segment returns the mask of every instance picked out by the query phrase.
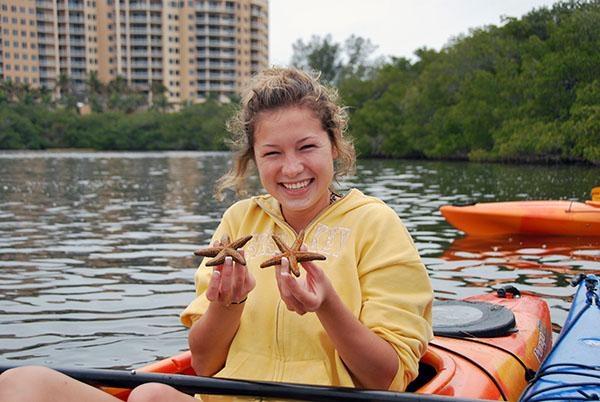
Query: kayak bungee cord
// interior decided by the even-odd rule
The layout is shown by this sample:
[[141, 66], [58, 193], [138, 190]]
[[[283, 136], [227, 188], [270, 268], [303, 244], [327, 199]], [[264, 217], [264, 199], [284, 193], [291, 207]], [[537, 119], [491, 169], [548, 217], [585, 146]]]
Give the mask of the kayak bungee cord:
[[[558, 340], [553, 349], [558, 347], [581, 318], [583, 314], [595, 305], [600, 309], [600, 292], [598, 288], [598, 280], [595, 275], [590, 275], [580, 274], [571, 282], [572, 286], [579, 286], [584, 280], [586, 289], [586, 297], [584, 306], [576, 314], [573, 319], [569, 320], [568, 325], [564, 327]], [[589, 379], [600, 379], [600, 374], [575, 372], [567, 368], [579, 368], [596, 372], [600, 372], [600, 366], [588, 365], [573, 363], [557, 363], [546, 366], [542, 363], [542, 367], [527, 386], [522, 395], [525, 395], [532, 386], [539, 381], [553, 375], [566, 375], [583, 377]], [[540, 395], [547, 392], [565, 389], [573, 389], [578, 387], [593, 386], [599, 386], [599, 381], [593, 382], [578, 382], [574, 383], [553, 385], [541, 388], [529, 394], [520, 400], [522, 402], [541, 402], [557, 400], [564, 400], [564, 396], [546, 396]], [[581, 397], [574, 397], [570, 396], [568, 400], [582, 400], [586, 401], [595, 400], [600, 400], [600, 394], [592, 393], [588, 394], [581, 390], [574, 390], [583, 396]], [[547, 360], [551, 355], [549, 353]]]
[[[565, 396], [555, 397], [546, 397], [542, 396], [536, 399], [535, 397], [545, 392], [568, 388], [578, 387], [593, 386], [597, 386], [599, 382], [578, 382], [576, 383], [564, 384], [560, 384], [537, 390], [529, 395], [526, 399], [523, 399], [519, 402], [542, 402], [554, 400], [565, 400]], [[594, 394], [589, 395], [583, 395], [584, 399], [577, 399], [577, 397], [568, 396], [568, 400], [586, 400], [584, 401], [596, 400], [596, 401], [600, 400], [600, 395]], [[582, 391], [580, 390], [577, 392], [582, 393]]]
[[490, 380], [496, 387], [499, 392], [501, 396], [503, 401], [508, 401], [508, 398], [505, 393], [501, 385], [498, 381], [487, 369], [477, 362], [469, 357], [468, 357], [449, 348], [443, 346], [432, 341], [429, 344], [447, 352], [453, 354], [462, 358], [474, 365], [482, 371]]

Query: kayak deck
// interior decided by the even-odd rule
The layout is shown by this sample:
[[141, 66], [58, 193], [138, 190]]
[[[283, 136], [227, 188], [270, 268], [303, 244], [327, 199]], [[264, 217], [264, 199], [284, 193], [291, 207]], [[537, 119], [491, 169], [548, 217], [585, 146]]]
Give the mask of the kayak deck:
[[584, 236], [600, 236], [600, 207], [593, 203], [583, 203], [571, 201], [514, 201], [508, 202], [479, 203], [465, 206], [441, 206], [440, 211], [446, 220], [453, 226], [462, 231], [471, 235], [496, 235], [520, 233], [525, 234]]
[[557, 400], [598, 400], [600, 396], [600, 335], [599, 331], [600, 317], [600, 297], [599, 278], [593, 274], [580, 280], [579, 287], [573, 301], [567, 318], [557, 342], [543, 363], [531, 386], [524, 392], [521, 401], [526, 402]]
[[[493, 294], [465, 298], [469, 302], [485, 302], [505, 307], [514, 313], [516, 328], [504, 336], [489, 338], [468, 338], [458, 339], [440, 336], [435, 336], [422, 360], [419, 377], [409, 386], [408, 391], [419, 393], [478, 399], [505, 400], [516, 401], [527, 383], [527, 370], [537, 370], [543, 357], [549, 352], [551, 343], [551, 326], [548, 306], [542, 299], [529, 295], [503, 298]], [[191, 353], [186, 352], [143, 367], [136, 371], [171, 374], [182, 374], [195, 375], [191, 366]], [[125, 400], [130, 390], [108, 389], [107, 392]]]

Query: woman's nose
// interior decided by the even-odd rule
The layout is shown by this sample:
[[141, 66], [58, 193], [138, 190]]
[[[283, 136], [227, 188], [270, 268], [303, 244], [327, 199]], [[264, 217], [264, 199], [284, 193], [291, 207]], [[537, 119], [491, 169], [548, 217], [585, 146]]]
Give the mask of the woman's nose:
[[303, 171], [304, 167], [302, 161], [294, 155], [290, 155], [285, 158], [284, 164], [282, 168], [282, 173], [286, 175], [291, 177], [295, 176], [299, 174]]

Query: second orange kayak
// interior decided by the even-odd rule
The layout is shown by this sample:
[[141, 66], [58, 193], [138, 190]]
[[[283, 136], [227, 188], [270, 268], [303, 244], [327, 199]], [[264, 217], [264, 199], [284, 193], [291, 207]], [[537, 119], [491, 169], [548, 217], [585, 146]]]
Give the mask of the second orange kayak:
[[445, 219], [456, 228], [471, 235], [476, 235], [527, 234], [579, 236], [600, 236], [600, 204], [596, 202], [583, 203], [572, 201], [512, 201], [510, 202], [478, 203], [473, 205], [461, 206], [442, 206], [440, 210]]

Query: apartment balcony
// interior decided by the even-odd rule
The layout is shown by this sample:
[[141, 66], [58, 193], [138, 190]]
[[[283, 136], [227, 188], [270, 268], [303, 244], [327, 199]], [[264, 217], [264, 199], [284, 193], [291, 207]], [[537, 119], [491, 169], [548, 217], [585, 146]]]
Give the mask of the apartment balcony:
[[69, 73], [69, 76], [77, 86], [77, 84], [82, 84], [85, 82], [83, 81], [87, 79], [87, 74], [84, 72], [76, 71], [72, 71], [70, 75]]
[[235, 69], [235, 63], [225, 62], [220, 62], [211, 61], [203, 63], [204, 68], [222, 70], [231, 69]]
[[39, 66], [48, 67], [52, 67], [56, 66], [55, 60], [53, 59], [40, 59], [39, 62]]
[[36, 0], [36, 7], [39, 9], [44, 9], [46, 8], [53, 9], [54, 5], [54, 2], [50, 0]]
[[221, 13], [234, 14], [235, 12], [235, 7], [228, 6], [224, 4], [214, 5], [209, 4], [211, 3], [197, 3], [194, 8], [196, 11], [205, 12], [216, 12]]
[[147, 15], [137, 15], [133, 16], [130, 16], [129, 21], [131, 23], [145, 23], [149, 20], [148, 19]]
[[223, 73], [219, 74], [212, 74], [208, 75], [209, 80], [220, 81], [226, 81], [235, 80], [236, 76], [236, 74], [232, 73], [224, 74], [226, 73]]
[[261, 22], [258, 22], [252, 21], [250, 25], [251, 29], [256, 30], [260, 32], [268, 32], [268, 30], [267, 25]]
[[55, 70], [51, 70], [45, 71], [40, 70], [39, 73], [40, 78], [55, 78], [56, 76]]
[[85, 47], [86, 43], [85, 40], [79, 39], [69, 39], [68, 43], [72, 46]]
[[148, 29], [144, 28], [131, 28], [125, 32], [129, 32], [130, 34], [139, 35], [143, 35], [148, 33]]
[[236, 22], [235, 18], [224, 17], [214, 16], [209, 16], [208, 18], [204, 17], [196, 17], [196, 25], [208, 25], [206, 24], [230, 27], [236, 27]]
[[235, 48], [236, 45], [235, 41], [215, 40], [208, 40], [208, 45], [212, 47], [218, 47]]
[[37, 26], [37, 30], [39, 33], [43, 33], [52, 34], [54, 31], [54, 27], [55, 26], [47, 24], [49, 25], [43, 24], [45, 25], [39, 25]]
[[209, 51], [207, 52], [205, 51], [201, 51], [196, 53], [197, 57], [197, 61], [198, 59], [203, 63], [207, 61], [204, 59], [211, 59], [230, 60], [234, 61], [236, 56], [235, 52], [227, 52]]
[[70, 65], [71, 65], [72, 68], [86, 69], [86, 65], [85, 61], [71, 61]]
[[206, 25], [197, 24], [194, 33], [198, 36], [207, 36], [209, 35], [221, 37], [235, 37], [236, 33], [234, 29], [226, 28], [207, 28]]
[[46, 36], [38, 36], [37, 40], [38, 44], [54, 44], [55, 42], [54, 37]]
[[198, 87], [199, 90], [211, 91], [216, 92], [216, 91], [227, 92], [234, 92], [236, 87], [232, 84], [220, 84], [212, 83], [210, 84], [199, 84]]
[[251, 15], [252, 17], [263, 18], [265, 19], [268, 18], [267, 13], [260, 9], [252, 8], [251, 11]]
[[54, 20], [54, 18], [52, 14], [50, 13], [38, 13], [40, 12], [36, 13], [36, 19], [37, 21], [48, 22], [53, 22]]
[[46, 57], [50, 56], [54, 56], [56, 54], [54, 46], [50, 46], [43, 45], [39, 46], [38, 47], [38, 52], [41, 57], [47, 56]]
[[133, 79], [149, 79], [149, 73], [147, 72], [132, 72], [130, 76]]
[[69, 23], [74, 24], [81, 24], [81, 25], [85, 24], [85, 20], [82, 16], [76, 15], [68, 15], [68, 18], [63, 15], [62, 15], [57, 18], [58, 23], [61, 24], [65, 24]]
[[[150, 6], [144, 3], [132, 3], [134, 4], [129, 4], [129, 10], [148, 10]], [[126, 7], [125, 5], [123, 8]]]
[[[83, 11], [84, 7], [84, 3], [81, 1], [82, 2], [76, 1], [68, 1], [66, 10], [68, 11], [81, 10]], [[65, 10], [65, 6], [64, 3], [60, 2], [57, 5], [59, 10]]]
[[149, 41], [147, 40], [149, 39], [131, 39], [130, 41], [130, 45], [133, 46], [148, 46]]

